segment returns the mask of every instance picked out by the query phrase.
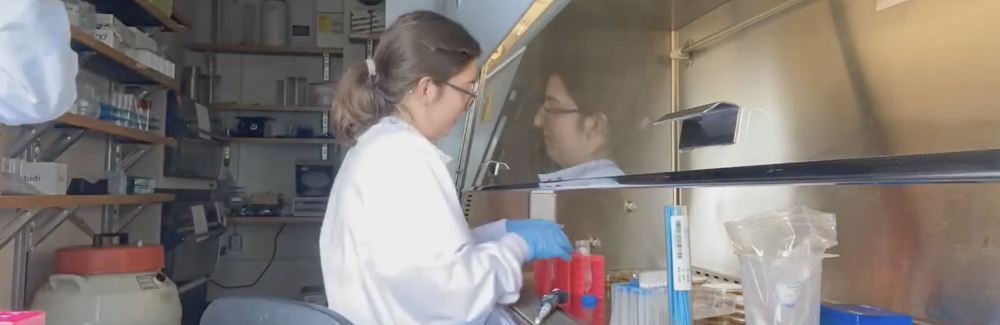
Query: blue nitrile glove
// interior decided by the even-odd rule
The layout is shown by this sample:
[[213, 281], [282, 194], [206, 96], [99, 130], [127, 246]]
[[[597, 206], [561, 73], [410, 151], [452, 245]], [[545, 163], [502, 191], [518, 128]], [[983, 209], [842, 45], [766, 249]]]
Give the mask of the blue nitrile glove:
[[567, 237], [561, 229], [549, 227], [541, 227], [537, 228], [529, 228], [517, 230], [512, 232], [520, 237], [526, 242], [528, 249], [528, 255], [525, 261], [530, 261], [534, 259], [546, 259], [556, 257], [569, 261], [572, 247]]
[[557, 223], [548, 220], [540, 219], [507, 219], [505, 223], [506, 232], [511, 233], [526, 229], [548, 229], [561, 230], [563, 226]]

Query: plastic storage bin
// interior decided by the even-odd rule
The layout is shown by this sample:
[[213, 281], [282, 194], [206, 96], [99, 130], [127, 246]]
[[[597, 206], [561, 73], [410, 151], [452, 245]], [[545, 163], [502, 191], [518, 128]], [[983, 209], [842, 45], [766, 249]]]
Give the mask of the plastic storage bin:
[[820, 325], [913, 325], [911, 316], [869, 305], [855, 304], [823, 304], [821, 307]]
[[667, 287], [641, 288], [636, 282], [614, 284], [612, 288], [611, 309], [612, 315], [610, 325], [634, 325], [657, 324], [669, 324], [669, 291]]
[[[643, 288], [636, 282], [612, 284], [611, 310], [612, 314], [610, 325], [670, 324], [669, 291], [666, 286], [649, 288]], [[722, 291], [695, 287], [690, 291], [691, 309], [692, 320], [697, 320], [736, 313], [736, 304], [735, 297]]]

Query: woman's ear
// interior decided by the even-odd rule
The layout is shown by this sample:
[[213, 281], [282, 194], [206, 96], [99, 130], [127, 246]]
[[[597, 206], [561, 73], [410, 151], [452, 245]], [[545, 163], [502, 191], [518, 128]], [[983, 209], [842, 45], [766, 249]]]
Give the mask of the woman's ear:
[[433, 83], [429, 77], [423, 77], [418, 80], [412, 92], [413, 98], [418, 102], [422, 104], [427, 104], [428, 93], [432, 90], [429, 89]]
[[414, 93], [418, 94], [418, 98], [422, 104], [426, 105], [430, 104], [433, 100], [437, 99], [440, 94], [440, 89], [434, 84], [433, 80], [429, 77], [423, 77], [418, 80], [418, 83]]
[[590, 136], [602, 136], [607, 133], [609, 128], [607, 116], [602, 113], [597, 113], [586, 117], [586, 123], [585, 121], [586, 129], [586, 134]]

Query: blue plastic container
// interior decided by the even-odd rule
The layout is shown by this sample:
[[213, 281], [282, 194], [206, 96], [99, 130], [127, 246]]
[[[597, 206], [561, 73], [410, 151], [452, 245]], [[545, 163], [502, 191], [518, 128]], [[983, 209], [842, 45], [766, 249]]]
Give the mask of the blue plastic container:
[[821, 307], [820, 325], [912, 325], [912, 317], [908, 315], [888, 310], [873, 306], [860, 304], [823, 304]]

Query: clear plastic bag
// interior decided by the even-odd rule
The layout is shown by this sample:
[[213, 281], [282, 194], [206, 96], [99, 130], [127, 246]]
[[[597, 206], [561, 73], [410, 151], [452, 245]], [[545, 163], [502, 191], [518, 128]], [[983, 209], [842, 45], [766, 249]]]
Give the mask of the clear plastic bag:
[[822, 257], [808, 258], [771, 258], [742, 255], [740, 256], [744, 306], [747, 324], [752, 325], [818, 325], [820, 321]]
[[837, 245], [836, 230], [836, 219], [834, 214], [814, 210], [807, 207], [796, 207], [786, 210], [773, 211], [727, 222], [724, 224], [736, 253], [740, 255], [749, 255], [761, 257], [796, 257], [805, 258], [821, 256], [825, 254], [825, 250]]
[[747, 324], [754, 325], [819, 325], [821, 288], [822, 259], [834, 256], [827, 255], [824, 250], [837, 245], [835, 215], [802, 207], [797, 207], [787, 210], [769, 212], [724, 223], [735, 251], [740, 257], [742, 282]]

